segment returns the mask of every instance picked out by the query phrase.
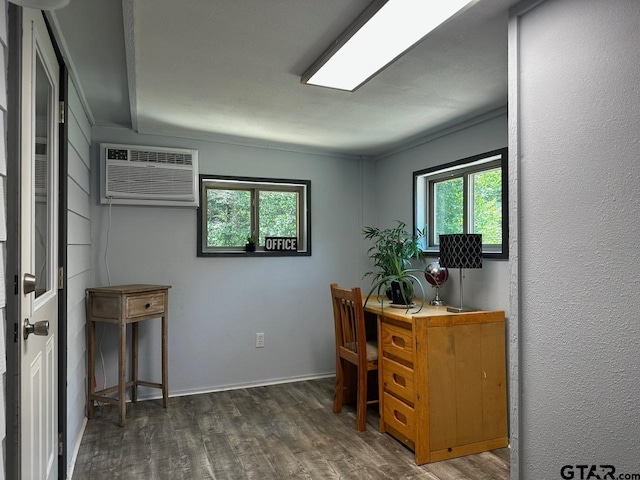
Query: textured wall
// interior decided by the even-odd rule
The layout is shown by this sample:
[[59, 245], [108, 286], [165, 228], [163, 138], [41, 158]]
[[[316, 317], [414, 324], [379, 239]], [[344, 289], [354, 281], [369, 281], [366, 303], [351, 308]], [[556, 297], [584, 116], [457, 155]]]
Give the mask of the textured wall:
[[517, 137], [520, 147], [519, 247], [520, 251], [521, 444], [522, 479], [557, 479], [564, 464], [607, 464], [615, 466], [618, 473], [640, 473], [640, 401], [640, 302], [639, 248], [640, 228], [640, 141], [640, 93], [640, 3], [636, 1], [560, 0], [546, 2], [522, 16], [519, 29], [519, 68], [517, 74], [519, 104]]

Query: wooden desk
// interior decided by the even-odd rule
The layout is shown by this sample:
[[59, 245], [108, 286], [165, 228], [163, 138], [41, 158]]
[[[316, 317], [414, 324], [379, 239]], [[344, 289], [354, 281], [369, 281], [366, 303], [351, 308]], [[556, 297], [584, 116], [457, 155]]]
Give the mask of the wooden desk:
[[[137, 402], [137, 386], [144, 386], [162, 389], [163, 407], [168, 408], [168, 367], [167, 352], [168, 330], [168, 290], [170, 286], [138, 284], [106, 287], [87, 288], [88, 296], [87, 320], [88, 324], [88, 397], [87, 415], [90, 420], [93, 416], [94, 400], [119, 405], [120, 426], [125, 426], [126, 404], [126, 389], [131, 387], [131, 402]], [[95, 336], [96, 322], [104, 322], [119, 325], [118, 370], [118, 385], [97, 391], [94, 386], [95, 372]], [[138, 380], [138, 323], [155, 318], [162, 318], [162, 382], [157, 383]], [[132, 324], [131, 359], [131, 381], [126, 381], [126, 338], [127, 324]], [[108, 393], [118, 392], [118, 398], [107, 397]]]
[[376, 315], [378, 320], [380, 420], [380, 432], [387, 432], [414, 450], [416, 464], [433, 462], [508, 446], [505, 347], [505, 317], [503, 311], [485, 311], [465, 313], [448, 313], [445, 307], [431, 307], [426, 304], [418, 314], [415, 307], [409, 311], [390, 307], [386, 301], [383, 309], [375, 298], [371, 298], [365, 307], [365, 312]]

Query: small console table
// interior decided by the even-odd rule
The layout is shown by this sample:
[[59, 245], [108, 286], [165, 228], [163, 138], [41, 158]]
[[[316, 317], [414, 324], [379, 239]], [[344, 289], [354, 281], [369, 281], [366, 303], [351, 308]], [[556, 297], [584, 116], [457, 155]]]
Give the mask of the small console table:
[[[144, 386], [162, 389], [163, 407], [168, 408], [168, 365], [167, 354], [168, 332], [168, 290], [171, 286], [140, 284], [104, 287], [87, 288], [88, 298], [87, 316], [88, 328], [88, 401], [87, 414], [89, 419], [93, 417], [94, 401], [99, 401], [119, 405], [119, 426], [125, 426], [126, 404], [126, 389], [131, 387], [131, 402], [137, 402], [137, 386]], [[95, 372], [95, 338], [96, 322], [103, 322], [119, 325], [118, 368], [118, 385], [96, 391], [94, 386]], [[138, 375], [138, 322], [161, 317], [162, 323], [162, 382], [158, 383], [139, 380]], [[127, 324], [132, 324], [131, 359], [131, 379], [126, 381], [126, 342]], [[117, 399], [106, 395], [114, 392], [118, 392]]]

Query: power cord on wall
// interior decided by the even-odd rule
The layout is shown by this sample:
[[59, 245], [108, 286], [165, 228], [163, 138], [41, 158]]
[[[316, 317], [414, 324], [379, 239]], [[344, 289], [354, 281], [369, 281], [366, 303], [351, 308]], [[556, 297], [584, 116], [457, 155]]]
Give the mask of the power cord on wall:
[[108, 227], [106, 237], [104, 257], [104, 261], [107, 275], [108, 285], [110, 286], [112, 285], [108, 263], [108, 250], [110, 235], [112, 220], [112, 197], [109, 197], [108, 223]]
[[[112, 197], [109, 197], [108, 221], [108, 225], [105, 244], [104, 261], [106, 271], [107, 275], [108, 286], [112, 286], [109, 267], [108, 262], [108, 250], [112, 220]], [[106, 327], [106, 323], [103, 322], [102, 326], [102, 330], [99, 342], [98, 350], [100, 355], [103, 377], [103, 389], [106, 389], [106, 371], [104, 357], [102, 349], [102, 344], [104, 339]]]

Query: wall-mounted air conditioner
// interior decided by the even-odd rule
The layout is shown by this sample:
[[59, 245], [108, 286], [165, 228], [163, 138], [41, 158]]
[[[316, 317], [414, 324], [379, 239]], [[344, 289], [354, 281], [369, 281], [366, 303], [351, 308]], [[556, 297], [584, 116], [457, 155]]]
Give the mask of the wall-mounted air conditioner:
[[154, 205], [179, 206], [198, 206], [199, 201], [198, 188], [198, 150], [193, 150], [146, 146], [136, 146], [116, 144], [100, 144], [101, 172], [101, 203], [106, 204]]

